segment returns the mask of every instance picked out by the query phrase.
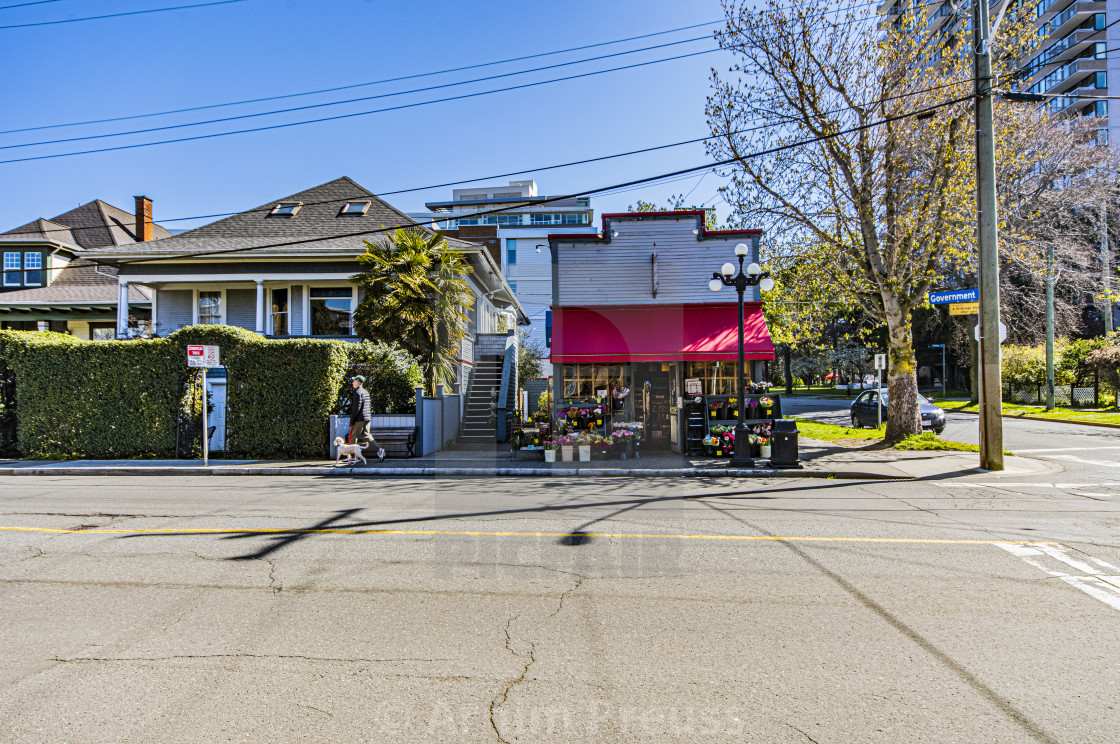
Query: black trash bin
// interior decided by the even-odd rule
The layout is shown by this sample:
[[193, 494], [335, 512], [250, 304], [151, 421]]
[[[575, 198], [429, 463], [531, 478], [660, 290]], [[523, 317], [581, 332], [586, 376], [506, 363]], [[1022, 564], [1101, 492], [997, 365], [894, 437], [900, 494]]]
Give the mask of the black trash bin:
[[799, 460], [798, 432], [795, 421], [788, 419], [775, 419], [772, 429], [771, 454], [770, 466], [777, 469], [798, 469], [803, 467]]

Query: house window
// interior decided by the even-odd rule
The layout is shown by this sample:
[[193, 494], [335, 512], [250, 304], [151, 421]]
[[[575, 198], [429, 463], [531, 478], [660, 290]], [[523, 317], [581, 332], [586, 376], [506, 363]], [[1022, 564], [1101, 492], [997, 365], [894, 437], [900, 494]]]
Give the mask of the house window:
[[3, 255], [3, 286], [20, 286], [22, 282], [20, 277], [21, 261], [21, 254], [17, 252], [5, 252]]
[[517, 261], [517, 243], [516, 239], [507, 239], [506, 244], [506, 262], [508, 267], [516, 265]]
[[369, 201], [360, 201], [358, 202], [347, 202], [342, 208], [340, 212], [340, 216], [364, 216], [372, 203]]
[[494, 192], [494, 199], [517, 199], [522, 197], [522, 194], [519, 192]]
[[294, 217], [298, 212], [302, 205], [302, 203], [287, 202], [289, 203], [278, 203], [272, 210], [269, 215], [275, 217]]
[[222, 295], [221, 291], [200, 291], [198, 297], [198, 324], [222, 324]]
[[24, 253], [24, 282], [25, 286], [41, 286], [43, 283], [42, 260], [42, 254], [35, 252]]
[[521, 224], [521, 214], [497, 214], [496, 224], [500, 226], [513, 226]]
[[89, 328], [90, 336], [90, 340], [99, 341], [116, 339], [116, 325], [111, 323], [97, 324], [91, 323]]
[[283, 336], [289, 335], [289, 290], [285, 288], [272, 289], [271, 317], [272, 315], [272, 335]]
[[517, 282], [515, 281], [510, 281], [508, 282], [512, 292], [516, 294], [517, 288]]
[[309, 300], [311, 320], [311, 336], [346, 336], [352, 333], [352, 318], [353, 290], [348, 287], [334, 287], [330, 288], [311, 288], [309, 292]]

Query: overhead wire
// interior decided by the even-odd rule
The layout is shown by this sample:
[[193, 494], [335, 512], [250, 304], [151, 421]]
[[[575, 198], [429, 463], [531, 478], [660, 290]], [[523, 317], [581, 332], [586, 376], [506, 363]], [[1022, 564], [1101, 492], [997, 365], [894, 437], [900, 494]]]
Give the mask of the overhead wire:
[[51, 3], [61, 1], [59, 0], [31, 0], [33, 1], [0, 6], [0, 10], [11, 9]]
[[158, 13], [240, 3], [246, 2], [250, 0], [213, 0], [208, 2], [160, 8], [121, 12], [96, 16], [24, 23], [18, 24], [0, 25], [0, 30], [4, 30], [57, 25], [88, 21]]
[[[911, 111], [886, 117], [831, 133], [784, 144], [751, 153], [644, 178], [634, 179], [622, 183], [536, 200], [535, 204], [544, 204], [603, 193], [635, 185], [661, 181], [683, 175], [732, 164], [742, 159], [760, 157], [862, 131], [895, 121], [932, 112], [948, 106], [974, 99], [970, 94]], [[352, 237], [360, 237], [386, 233], [397, 229], [429, 226], [441, 222], [441, 217], [430, 220], [402, 224], [342, 234], [318, 236], [237, 248], [155, 256], [119, 261], [122, 266], [175, 259], [220, 256], [293, 246]], [[515, 204], [510, 206], [475, 212], [471, 216], [479, 216], [504, 213], [521, 207]], [[97, 256], [89, 256], [96, 261]]]
[[83, 150], [0, 160], [0, 164], [7, 164], [52, 159], [105, 152], [117, 151], [230, 136], [235, 135], [282, 129], [330, 121], [334, 121], [406, 109], [524, 89], [552, 83], [579, 79], [611, 72], [626, 70], [708, 54], [720, 50], [713, 49], [622, 66], [500, 88], [370, 110], [329, 116], [228, 131], [187, 136], [141, 143], [135, 143]]
[[667, 30], [546, 52], [451, 68], [314, 90], [220, 103], [188, 107], [163, 111], [99, 119], [5, 130], [0, 130], [0, 135], [29, 131], [123, 121], [226, 107], [315, 95], [446, 74], [579, 51], [664, 35], [722, 23], [722, 20], [679, 27]]
[[[0, 146], [0, 150], [127, 136], [199, 126], [330, 107], [413, 94], [489, 81], [581, 64], [699, 41], [711, 40], [708, 35], [603, 55], [575, 60], [539, 67], [412, 89], [346, 99], [230, 116], [192, 122], [186, 122], [133, 130], [65, 138]], [[719, 51], [718, 47], [709, 51]]]
[[[376, 192], [382, 197], [429, 190], [551, 170], [586, 164], [662, 150], [729, 136], [734, 136], [787, 125], [783, 122], [753, 126], [715, 135], [711, 135], [628, 151], [545, 166], [495, 174], [485, 176], [393, 190]], [[963, 79], [904, 93], [885, 97], [873, 103], [881, 103], [920, 94], [971, 83], [971, 79]], [[228, 212], [159, 219], [158, 223], [189, 221], [233, 216], [241, 212]], [[102, 229], [101, 226], [49, 229], [48, 232], [71, 232], [88, 229]], [[338, 197], [320, 202], [308, 202], [304, 206], [340, 201]], [[355, 194], [354, 199], [368, 198], [366, 194]], [[826, 113], [838, 113], [844, 109], [839, 109]]]

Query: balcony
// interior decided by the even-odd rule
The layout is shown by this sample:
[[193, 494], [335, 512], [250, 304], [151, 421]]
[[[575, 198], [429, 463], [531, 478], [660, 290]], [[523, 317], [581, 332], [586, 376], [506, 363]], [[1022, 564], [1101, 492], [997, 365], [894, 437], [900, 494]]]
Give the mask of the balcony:
[[1051, 38], [1060, 38], [1071, 32], [1096, 13], [1105, 11], [1106, 2], [1093, 2], [1086, 0], [1078, 0], [1049, 18], [1045, 18], [1039, 27], [1039, 35]]

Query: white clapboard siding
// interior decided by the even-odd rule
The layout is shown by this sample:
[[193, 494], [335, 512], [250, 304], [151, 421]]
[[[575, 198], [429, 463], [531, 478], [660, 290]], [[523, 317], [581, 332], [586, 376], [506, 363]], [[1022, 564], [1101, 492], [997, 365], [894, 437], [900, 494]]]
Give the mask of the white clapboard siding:
[[[734, 291], [727, 287], [713, 294], [708, 285], [714, 273], [727, 261], [737, 265], [734, 246], [742, 241], [753, 248], [747, 262], [758, 260], [755, 238], [749, 235], [699, 239], [692, 231], [697, 227], [695, 217], [680, 220], [660, 219], [638, 222], [611, 220], [611, 227], [619, 233], [607, 243], [558, 243], [557, 296], [559, 305], [606, 305], [615, 304], [729, 302], [735, 299]], [[655, 298], [653, 292], [654, 273], [651, 256], [657, 254], [656, 279], [659, 287]], [[758, 289], [753, 287], [746, 294], [747, 301], [758, 301]]]

